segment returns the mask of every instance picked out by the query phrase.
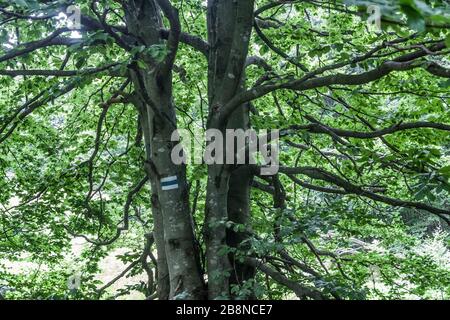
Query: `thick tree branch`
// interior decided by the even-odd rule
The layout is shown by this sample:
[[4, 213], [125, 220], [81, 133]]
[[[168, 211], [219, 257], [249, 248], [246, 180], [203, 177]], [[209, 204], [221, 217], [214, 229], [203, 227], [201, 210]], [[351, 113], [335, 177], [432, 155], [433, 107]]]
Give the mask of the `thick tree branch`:
[[324, 300], [328, 298], [318, 291], [308, 287], [304, 286], [297, 282], [289, 279], [279, 272], [276, 271], [266, 265], [261, 261], [257, 259], [251, 258], [246, 258], [245, 263], [258, 269], [269, 276], [282, 285], [283, 285], [290, 289], [301, 299], [309, 298], [317, 300]]
[[[201, 37], [193, 35], [184, 32], [180, 32], [180, 42], [185, 44], [191, 47], [200, 52], [207, 57], [208, 56], [209, 48], [209, 44], [202, 39]], [[167, 40], [169, 37], [170, 31], [165, 29], [161, 29], [160, 34], [162, 38]]]
[[47, 76], [64, 77], [68, 77], [80, 75], [90, 75], [102, 72], [119, 65], [119, 63], [109, 64], [101, 67], [95, 68], [91, 68], [80, 70], [38, 70], [34, 69], [10, 70], [0, 70], [0, 76], [8, 76], [12, 77], [23, 76]]
[[[424, 61], [416, 60], [432, 52], [438, 52], [446, 47], [443, 41], [433, 45], [426, 49], [420, 49], [408, 54], [403, 55], [392, 60], [385, 61], [376, 68], [366, 72], [358, 74], [337, 74], [319, 77], [317, 75], [331, 69], [339, 68], [348, 64], [350, 62], [340, 63], [313, 71], [305, 75], [301, 79], [273, 84], [262, 85], [251, 89], [237, 95], [226, 104], [221, 109], [216, 116], [217, 123], [225, 123], [228, 118], [234, 110], [242, 104], [258, 98], [277, 90], [285, 89], [301, 91], [339, 84], [344, 85], [362, 85], [379, 79], [394, 71], [405, 71], [420, 67], [424, 67]], [[369, 53], [359, 58], [352, 61], [363, 60], [373, 55]]]
[[170, 30], [168, 35], [167, 46], [169, 52], [166, 57], [164, 62], [166, 71], [170, 70], [173, 66], [178, 49], [179, 43], [180, 42], [181, 26], [178, 11], [175, 7], [173, 7], [169, 0], [156, 0], [161, 9], [166, 17], [169, 21], [170, 26]]
[[332, 134], [341, 137], [353, 138], [366, 139], [371, 139], [394, 133], [400, 131], [422, 128], [429, 128], [446, 131], [450, 131], [450, 125], [441, 123], [428, 122], [422, 121], [417, 122], [407, 123], [400, 123], [387, 128], [382, 129], [369, 132], [365, 132], [346, 130], [335, 128], [330, 127], [319, 123], [312, 123], [305, 125], [294, 125], [285, 130], [287, 131], [294, 130], [306, 131], [310, 133]]
[[56, 30], [51, 34], [45, 38], [37, 41], [34, 41], [20, 45], [24, 47], [23, 49], [14, 49], [8, 52], [2, 56], [0, 56], [0, 63], [14, 58], [31, 52], [37, 50], [37, 49], [54, 45], [72, 45], [73, 41], [77, 41], [77, 39], [63, 38], [59, 37], [62, 33], [70, 31], [68, 28], [61, 28]]
[[302, 174], [311, 178], [328, 182], [340, 187], [350, 194], [360, 195], [378, 202], [382, 202], [392, 206], [424, 210], [437, 215], [450, 224], [450, 219], [445, 216], [450, 216], [450, 210], [440, 209], [423, 203], [392, 198], [375, 193], [364, 189], [334, 174], [319, 168], [311, 167], [280, 167], [280, 172], [291, 175], [298, 174]]

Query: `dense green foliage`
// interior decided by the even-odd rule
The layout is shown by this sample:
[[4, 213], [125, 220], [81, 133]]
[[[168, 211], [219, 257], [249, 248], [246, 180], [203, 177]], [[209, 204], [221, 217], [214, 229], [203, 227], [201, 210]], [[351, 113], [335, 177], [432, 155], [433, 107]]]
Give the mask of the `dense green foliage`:
[[[127, 101], [112, 101], [134, 91], [123, 76], [138, 54], [144, 52], [157, 60], [167, 56], [166, 46], [136, 47], [127, 52], [104, 30], [62, 31], [63, 43], [40, 48], [10, 59], [4, 57], [10, 53], [28, 47], [21, 44], [43, 39], [65, 25], [67, 17], [60, 13], [63, 1], [14, 0], [0, 3], [0, 286], [13, 289], [0, 292], [7, 299], [93, 299], [117, 296], [136, 290], [150, 296], [154, 290], [152, 281], [143, 281], [107, 294], [97, 291], [101, 286], [98, 263], [116, 248], [127, 248], [127, 253], [120, 257], [124, 268], [134, 263], [127, 274], [147, 274], [154, 266], [151, 260], [139, 263], [147, 234], [153, 230], [149, 184], [130, 197], [130, 192], [146, 175], [144, 167], [145, 152], [135, 107]], [[333, 84], [302, 91], [280, 89], [251, 101], [251, 124], [254, 129], [287, 129], [281, 140], [280, 164], [287, 167], [318, 167], [368, 191], [388, 198], [424, 204], [450, 212], [450, 134], [449, 78], [429, 73], [427, 67], [431, 61], [450, 69], [449, 48], [450, 7], [445, 1], [398, 0], [382, 2], [382, 31], [367, 25], [367, 5], [381, 1], [286, 1], [259, 14], [250, 43], [248, 56], [258, 56], [266, 63], [247, 66], [246, 87], [287, 82], [302, 77], [306, 71], [351, 61], [322, 74], [358, 74], [377, 68], [385, 61], [445, 40], [447, 48], [422, 58], [419, 67], [390, 73], [373, 81], [356, 85]], [[449, 216], [402, 204], [393, 206], [326, 180], [281, 171], [275, 180], [256, 177], [251, 196], [251, 225], [227, 224], [233, 230], [252, 230], [249, 250], [223, 247], [223, 255], [232, 252], [239, 257], [255, 256], [288, 279], [344, 299], [450, 299]], [[207, 75], [208, 66], [204, 54], [182, 42], [176, 56], [173, 89], [179, 128], [204, 131], [208, 118]], [[259, 271], [255, 279], [232, 287], [230, 292], [238, 298], [286, 299], [294, 297], [291, 289]], [[207, 179], [207, 165], [188, 165], [187, 170], [195, 229], [201, 248]], [[207, 39], [206, 2], [199, 0], [171, 0], [178, 9], [183, 32]], [[446, 129], [421, 127], [398, 131], [371, 138], [361, 138], [306, 129], [292, 130], [288, 128], [316, 123], [353, 132], [369, 132], [401, 124], [419, 122], [446, 124]], [[108, 25], [123, 26], [120, 1], [96, 1], [100, 13], [107, 3], [111, 8], [106, 17]], [[126, 218], [130, 227], [109, 245], [95, 245], [96, 241], [114, 240], [118, 228]], [[96, 17], [88, 0], [73, 1], [86, 16]], [[79, 290], [68, 290], [67, 279], [75, 273], [82, 275]], [[80, 254], [74, 255], [72, 241], [81, 236], [88, 239]], [[60, 70], [61, 75], [27, 74], [26, 70]], [[302, 266], [288, 264], [281, 252], [286, 252]], [[378, 46], [383, 46], [367, 59], [355, 60]], [[8, 266], [28, 262], [22, 272]], [[258, 0], [255, 7], [260, 8], [274, 1]], [[20, 18], [30, 16], [55, 15], [48, 19]], [[76, 70], [75, 74], [63, 74], [63, 70]], [[146, 64], [137, 60], [138, 66], [145, 69]]]

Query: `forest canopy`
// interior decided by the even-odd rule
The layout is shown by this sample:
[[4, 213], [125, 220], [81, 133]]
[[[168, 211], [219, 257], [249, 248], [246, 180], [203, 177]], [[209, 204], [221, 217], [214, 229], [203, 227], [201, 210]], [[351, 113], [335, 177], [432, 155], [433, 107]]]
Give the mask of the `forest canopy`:
[[[0, 0], [0, 299], [239, 299], [450, 299], [450, 3], [444, 0], [73, 0]], [[216, 140], [208, 139], [208, 132], [223, 133], [225, 149], [235, 139], [226, 137], [225, 132], [278, 132], [265, 136], [277, 161], [277, 172], [262, 175], [266, 159], [250, 161], [248, 136], [245, 140], [243, 162], [234, 145], [226, 150], [234, 161], [173, 163], [173, 154], [178, 145], [172, 138], [177, 129], [190, 134], [190, 139], [207, 149]], [[214, 150], [215, 158], [226, 157]]]

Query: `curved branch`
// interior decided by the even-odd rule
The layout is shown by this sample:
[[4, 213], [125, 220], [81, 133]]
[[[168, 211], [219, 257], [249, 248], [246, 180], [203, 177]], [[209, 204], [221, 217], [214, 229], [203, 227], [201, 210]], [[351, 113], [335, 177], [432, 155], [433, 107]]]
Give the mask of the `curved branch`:
[[255, 65], [263, 69], [267, 72], [268, 72], [272, 71], [272, 67], [261, 57], [257, 56], [248, 56], [246, 60], [245, 67], [247, 67], [251, 65]]
[[398, 207], [411, 208], [428, 211], [438, 216], [450, 224], [450, 219], [445, 216], [450, 215], [450, 210], [446, 210], [430, 206], [423, 203], [398, 199], [380, 195], [376, 193], [366, 190], [334, 174], [319, 168], [311, 167], [280, 167], [279, 171], [286, 174], [302, 174], [311, 178], [328, 182], [340, 187], [350, 194], [360, 195], [378, 202], [382, 202], [392, 206]]
[[340, 189], [329, 188], [315, 185], [304, 182], [294, 176], [295, 175], [288, 174], [287, 176], [295, 183], [303, 187], [308, 189], [326, 193], [337, 194], [347, 194], [349, 193], [344, 190]]
[[300, 69], [305, 72], [309, 71], [308, 70], [304, 65], [296, 61], [296, 59], [291, 57], [287, 54], [277, 47], [267, 38], [259, 27], [257, 22], [255, 21], [253, 25], [255, 30], [257, 34], [266, 45], [273, 51], [280, 56]]
[[[138, 194], [148, 180], [148, 176], [147, 175], [128, 193], [126, 202], [124, 206], [123, 219], [123, 226], [117, 228], [116, 233], [111, 239], [103, 241], [98, 241], [90, 239], [86, 236], [81, 234], [77, 234], [73, 232], [66, 226], [63, 226], [69, 234], [75, 237], [80, 237], [84, 239], [88, 242], [93, 244], [97, 246], [102, 246], [109, 245], [116, 241], [120, 236], [123, 231], [128, 230], [129, 224], [129, 210], [132, 202], [135, 195]], [[140, 261], [138, 259], [137, 263]]]
[[38, 16], [34, 15], [30, 15], [22, 14], [6, 10], [2, 8], [0, 8], [0, 12], [5, 15], [10, 17], [14, 17], [16, 19], [36, 20], [45, 20], [53, 18], [57, 16], [61, 12], [56, 11], [52, 13], [45, 15], [40, 15]]
[[91, 68], [80, 70], [38, 70], [34, 69], [8, 70], [0, 70], [0, 76], [8, 76], [12, 77], [21, 76], [49, 76], [64, 77], [68, 77], [80, 75], [90, 75], [102, 72], [106, 70], [119, 65], [119, 63], [110, 64], [96, 68]]
[[422, 128], [429, 128], [446, 131], [450, 131], [450, 125], [441, 123], [420, 121], [418, 122], [404, 123], [400, 123], [387, 128], [382, 129], [369, 132], [363, 132], [339, 129], [340, 128], [333, 128], [322, 124], [316, 123], [312, 123], [305, 125], [294, 125], [290, 127], [285, 131], [294, 130], [303, 130], [309, 132], [309, 133], [332, 134], [336, 135], [340, 137], [354, 138], [365, 139], [371, 139], [394, 133], [399, 131]]
[[450, 78], [450, 69], [448, 68], [443, 67], [438, 64], [434, 62], [429, 62], [431, 63], [426, 63], [429, 65], [428, 66], [424, 68], [430, 73], [434, 75], [439, 77]]
[[173, 7], [169, 0], [156, 0], [161, 9], [166, 17], [169, 21], [170, 26], [170, 30], [168, 35], [167, 46], [169, 53], [168, 53], [164, 62], [167, 71], [171, 69], [175, 60], [176, 53], [177, 53], [180, 40], [181, 26], [178, 11], [175, 7]]
[[283, 285], [290, 289], [301, 299], [309, 298], [319, 300], [325, 300], [328, 298], [320, 292], [311, 288], [302, 285], [295, 281], [291, 280], [287, 278], [282, 274], [264, 264], [260, 260], [253, 258], [246, 258], [245, 263], [253, 267], [258, 269], [282, 285]]
[[446, 48], [444, 41], [441, 41], [426, 49], [422, 48], [413, 52], [398, 57], [392, 60], [385, 61], [376, 68], [372, 70], [358, 74], [343, 74], [337, 73], [333, 75], [317, 77], [317, 75], [329, 70], [340, 68], [347, 65], [351, 62], [364, 60], [372, 56], [373, 53], [382, 48], [386, 47], [387, 43], [375, 48], [368, 53], [351, 61], [344, 62], [318, 69], [307, 74], [303, 77], [297, 80], [258, 86], [237, 95], [226, 104], [221, 109], [216, 115], [216, 121], [219, 123], [225, 123], [228, 118], [236, 108], [245, 103], [263, 96], [276, 90], [285, 89], [301, 91], [339, 84], [344, 85], [360, 85], [375, 81], [385, 76], [394, 71], [405, 71], [420, 67], [425, 67], [428, 72], [427, 63], [418, 59], [427, 55], [431, 52], [437, 52]]
[[[195, 35], [192, 35], [184, 32], [180, 32], [180, 42], [190, 46], [196, 50], [200, 52], [207, 57], [209, 52], [209, 44], [200, 37]], [[161, 29], [160, 32], [160, 37], [166, 40], [169, 38], [170, 30], [165, 29]]]
[[279, 6], [286, 4], [292, 4], [300, 1], [292, 0], [279, 0], [267, 4], [260, 7], [255, 10], [254, 15], [257, 16], [261, 14], [266, 11], [276, 7]]
[[79, 41], [78, 39], [62, 38], [58, 36], [65, 32], [71, 31], [67, 28], [61, 28], [56, 30], [51, 34], [45, 38], [40, 40], [30, 42], [20, 45], [25, 47], [22, 49], [15, 49], [11, 50], [2, 56], [0, 56], [0, 63], [31, 52], [44, 47], [55, 45], [65, 45], [63, 44], [72, 45], [71, 40]]
[[[35, 110], [53, 99], [60, 97], [66, 94], [76, 88], [77, 84], [74, 80], [72, 82], [58, 90], [57, 94], [54, 96], [49, 95], [45, 97], [45, 90], [39, 94], [34, 98], [16, 110], [13, 115], [6, 120], [0, 129], [0, 133], [3, 133], [11, 123], [16, 119], [7, 132], [2, 136], [0, 136], [0, 144], [6, 140], [14, 131], [23, 119], [24, 119], [29, 115]], [[43, 96], [43, 97], [40, 101], [39, 99]]]
[[[94, 1], [92, 2], [91, 3], [91, 9], [94, 13], [98, 19], [100, 24], [101, 28], [102, 29], [108, 33], [115, 41], [118, 45], [127, 51], [131, 51], [131, 46], [119, 35], [115, 32], [111, 26], [107, 24], [105, 20], [107, 12], [106, 10], [105, 10], [103, 15], [99, 15], [101, 14], [96, 10], [96, 2]], [[98, 22], [93, 19], [91, 19], [90, 23], [94, 22]], [[84, 19], [83, 22], [85, 21]]]
[[100, 297], [105, 290], [116, 282], [121, 278], [124, 276], [137, 265], [141, 262], [141, 259], [140, 259], [133, 262], [118, 275], [102, 287], [97, 290], [97, 293], [99, 297]]

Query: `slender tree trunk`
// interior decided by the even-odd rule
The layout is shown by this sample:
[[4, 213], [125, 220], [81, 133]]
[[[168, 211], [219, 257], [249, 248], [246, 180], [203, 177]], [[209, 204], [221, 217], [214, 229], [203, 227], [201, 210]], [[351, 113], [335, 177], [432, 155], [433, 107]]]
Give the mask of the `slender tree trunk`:
[[[218, 129], [225, 134], [226, 123], [217, 123], [216, 118], [222, 106], [226, 104], [237, 92], [242, 82], [253, 20], [253, 0], [232, 1], [226, 0], [208, 0], [208, 39], [210, 47], [208, 62], [208, 89], [209, 111], [208, 129]], [[228, 197], [230, 173], [224, 165], [214, 164], [208, 167], [208, 179], [205, 221], [205, 237], [208, 277], [208, 298], [213, 299], [229, 297], [230, 293], [229, 281], [232, 270], [227, 251], [226, 236], [226, 223], [228, 219]]]
[[228, 298], [229, 294], [229, 277], [231, 268], [226, 249], [226, 223], [228, 219], [227, 207], [227, 203], [229, 172], [223, 171], [224, 165], [211, 165], [208, 169], [208, 181], [206, 201], [205, 227], [206, 258], [208, 274], [208, 299]]
[[177, 189], [164, 190], [163, 186], [160, 182], [158, 187], [159, 201], [163, 217], [165, 246], [170, 278], [170, 299], [201, 299], [203, 296], [203, 286], [200, 271], [200, 267], [198, 253], [196, 249], [191, 216], [190, 215], [189, 201], [185, 167], [174, 165], [170, 157], [172, 149], [172, 144], [170, 140], [171, 132], [163, 131], [154, 135], [152, 147], [153, 153], [152, 158], [155, 169], [160, 177], [159, 183], [163, 177], [176, 177], [178, 185]]
[[[170, 288], [169, 273], [165, 251], [164, 232], [163, 218], [161, 210], [156, 181], [157, 181], [156, 177], [153, 174], [153, 170], [146, 170], [150, 178], [152, 194], [151, 195], [152, 212], [153, 220], [153, 231], [157, 253], [157, 267], [158, 271], [157, 278], [157, 294], [159, 300], [168, 300], [170, 293]], [[144, 104], [137, 97], [134, 102], [140, 114], [139, 119], [143, 133], [146, 152], [147, 163], [150, 163], [151, 159], [151, 141], [149, 115]]]
[[[172, 101], [172, 72], [163, 67], [150, 56], [143, 54], [135, 57], [145, 63], [145, 69], [135, 63], [130, 66], [130, 72], [137, 96], [142, 101], [143, 129], [149, 156], [146, 165], [151, 181], [154, 193], [152, 204], [160, 210], [162, 218], [155, 222], [160, 224], [162, 219], [162, 230], [156, 228], [154, 233], [159, 233], [156, 238], [164, 241], [164, 249], [170, 287], [169, 299], [202, 299], [204, 295], [203, 283], [198, 256], [196, 249], [190, 210], [185, 168], [183, 165], [175, 165], [171, 159], [171, 152], [174, 145], [171, 141], [171, 136], [176, 127], [176, 119], [175, 108]], [[161, 43], [159, 31], [163, 26], [160, 10], [153, 0], [129, 0], [124, 5], [129, 31], [140, 41], [139, 45], [149, 46]], [[170, 188], [164, 186], [164, 178], [173, 178]], [[163, 298], [167, 294], [166, 289], [162, 289]], [[166, 287], [167, 282], [161, 279]], [[160, 251], [163, 244], [159, 243]]]
[[[232, 171], [230, 178], [227, 202], [228, 220], [236, 224], [245, 226], [246, 231], [236, 231], [232, 229], [227, 229], [227, 246], [235, 248], [242, 253], [249, 249], [249, 243], [244, 242], [249, 238], [250, 219], [251, 215], [250, 208], [250, 201], [251, 183], [254, 177], [248, 167], [243, 166]], [[230, 277], [230, 285], [241, 285], [245, 282], [253, 278], [255, 274], [255, 268], [245, 263], [241, 263], [234, 253], [229, 254], [232, 269]], [[231, 129], [241, 129], [246, 130], [250, 128], [249, 111], [248, 105], [244, 105], [235, 111], [228, 122], [227, 127]], [[253, 295], [247, 298], [254, 298]]]

